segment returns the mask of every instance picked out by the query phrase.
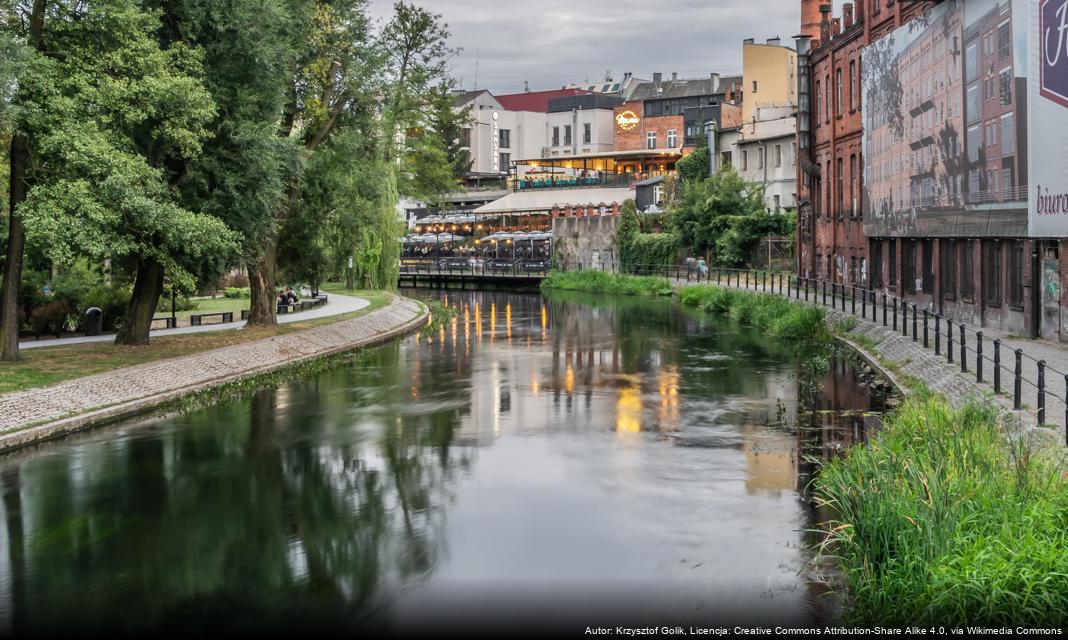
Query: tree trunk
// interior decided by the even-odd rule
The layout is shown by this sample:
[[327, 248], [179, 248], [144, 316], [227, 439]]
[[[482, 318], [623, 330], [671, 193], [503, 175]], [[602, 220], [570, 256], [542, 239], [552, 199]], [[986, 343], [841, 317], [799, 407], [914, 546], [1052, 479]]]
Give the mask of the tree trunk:
[[152, 258], [144, 258], [139, 261], [133, 292], [127, 307], [123, 325], [116, 338], [115, 344], [134, 346], [148, 345], [151, 323], [156, 311], [163, 288], [164, 269], [160, 263]]
[[265, 242], [260, 254], [252, 264], [248, 265], [250, 292], [250, 308], [248, 326], [272, 326], [277, 324], [277, 313], [275, 273], [278, 239], [273, 233]]
[[0, 334], [2, 334], [3, 344], [1, 359], [5, 361], [14, 361], [19, 359], [19, 312], [18, 299], [24, 261], [25, 229], [17, 208], [26, 198], [28, 190], [27, 177], [29, 158], [29, 139], [24, 134], [17, 134], [12, 138], [10, 156], [9, 218], [9, 230], [0, 304]]

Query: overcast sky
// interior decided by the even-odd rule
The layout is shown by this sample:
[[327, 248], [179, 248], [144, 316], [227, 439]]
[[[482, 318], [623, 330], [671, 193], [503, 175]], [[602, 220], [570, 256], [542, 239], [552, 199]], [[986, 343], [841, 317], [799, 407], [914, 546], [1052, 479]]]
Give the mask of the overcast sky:
[[[678, 72], [681, 77], [701, 77], [715, 71], [725, 75], [741, 72], [741, 41], [749, 36], [760, 42], [778, 35], [789, 45], [800, 27], [800, 0], [413, 0], [417, 4], [442, 15], [452, 34], [452, 46], [463, 49], [451, 62], [454, 77], [467, 89], [474, 89], [477, 63], [478, 86], [499, 94], [522, 91], [526, 80], [532, 90], [553, 89], [572, 82], [599, 81], [609, 69], [617, 80], [627, 71], [650, 80], [654, 72]], [[371, 0], [371, 13], [384, 20], [391, 13], [393, 0]]]

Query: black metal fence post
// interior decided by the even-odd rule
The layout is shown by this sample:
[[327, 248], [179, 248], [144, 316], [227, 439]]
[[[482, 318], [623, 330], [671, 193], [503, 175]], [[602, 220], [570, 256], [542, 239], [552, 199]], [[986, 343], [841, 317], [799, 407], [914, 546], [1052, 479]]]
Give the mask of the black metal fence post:
[[967, 371], [966, 339], [966, 327], [962, 322], [959, 326], [960, 338], [960, 364], [962, 373], [966, 373]]
[[763, 282], [762, 289], [765, 293], [767, 290], [767, 272], [765, 271], [763, 272], [762, 273], [762, 280]]
[[856, 316], [856, 285], [851, 286], [850, 292], [851, 296], [851, 311], [852, 315]]
[[1001, 393], [1001, 365], [1000, 350], [1001, 344], [1000, 339], [996, 339], [993, 341], [994, 355], [994, 376], [993, 380], [995, 396]]
[[898, 306], [896, 298], [892, 303], [894, 312], [893, 319], [893, 330], [896, 334], [898, 330]]
[[823, 306], [827, 306], [827, 284], [826, 280], [822, 280], [822, 294], [823, 298], [822, 302]]
[[917, 306], [913, 303], [912, 310], [912, 334], [913, 342], [917, 342], [918, 338], [917, 323]]
[[1046, 362], [1041, 359], [1038, 363], [1038, 422], [1039, 426], [1046, 424], [1045, 415], [1045, 374]]
[[983, 381], [983, 332], [977, 332], [976, 345], [976, 376], [977, 382], [982, 383]]
[[948, 363], [952, 364], [954, 360], [953, 329], [954, 329], [953, 325], [950, 319], [946, 317], [947, 337], [947, 347], [946, 351]]
[[935, 355], [940, 357], [941, 353], [941, 315], [936, 313], [934, 316], [935, 334]]
[[902, 335], [906, 337], [908, 336], [908, 302], [902, 298]]
[[887, 294], [883, 292], [882, 297], [882, 323], [884, 327], [888, 326], [887, 315]]
[[1022, 381], [1022, 358], [1023, 354], [1022, 349], [1015, 349], [1014, 392], [1014, 410], [1021, 410]]
[[924, 349], [929, 348], [929, 311], [926, 309], [924, 309], [923, 314], [923, 345]]
[[867, 318], [867, 291], [862, 290], [862, 318], [866, 320]]

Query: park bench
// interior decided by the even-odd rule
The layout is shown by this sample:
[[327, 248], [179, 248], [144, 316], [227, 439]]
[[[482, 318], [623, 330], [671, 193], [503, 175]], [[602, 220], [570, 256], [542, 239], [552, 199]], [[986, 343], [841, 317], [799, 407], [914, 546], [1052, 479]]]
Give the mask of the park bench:
[[229, 323], [233, 322], [233, 312], [228, 311], [226, 312], [222, 312], [198, 314], [190, 316], [190, 322], [191, 326], [201, 326], [205, 318], [219, 317], [221, 324]]
[[159, 329], [161, 327], [155, 326], [155, 323], [162, 321], [164, 324], [163, 329], [171, 329], [176, 328], [177, 324], [177, 319], [174, 317], [169, 316], [163, 317], [153, 318], [151, 328], [155, 329]]

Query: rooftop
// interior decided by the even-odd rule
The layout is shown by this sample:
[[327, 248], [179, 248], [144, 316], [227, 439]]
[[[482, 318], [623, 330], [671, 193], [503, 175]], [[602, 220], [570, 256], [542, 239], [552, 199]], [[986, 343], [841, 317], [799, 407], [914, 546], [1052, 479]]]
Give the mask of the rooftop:
[[549, 109], [549, 100], [556, 98], [586, 95], [591, 92], [578, 89], [560, 89], [556, 90], [529, 92], [495, 96], [503, 108], [509, 111], [525, 111], [547, 113]]
[[542, 211], [549, 211], [558, 206], [600, 204], [610, 205], [614, 203], [621, 203], [635, 196], [632, 188], [589, 188], [587, 189], [559, 189], [516, 192], [474, 210], [474, 214], [493, 213], [504, 213]]

